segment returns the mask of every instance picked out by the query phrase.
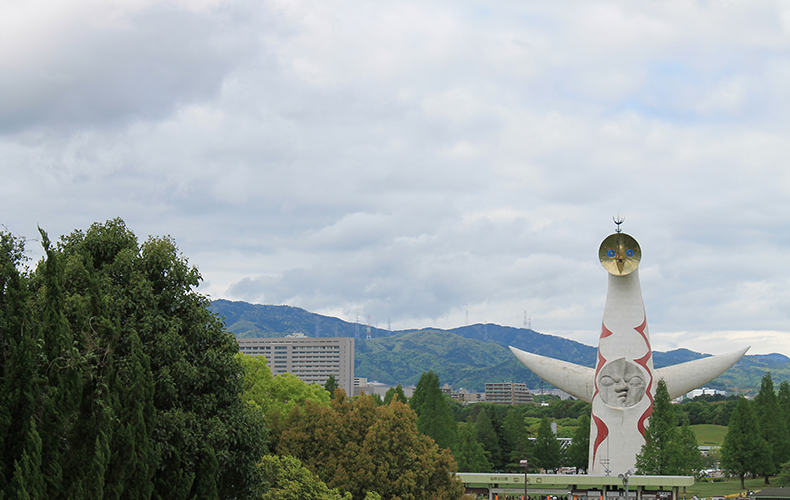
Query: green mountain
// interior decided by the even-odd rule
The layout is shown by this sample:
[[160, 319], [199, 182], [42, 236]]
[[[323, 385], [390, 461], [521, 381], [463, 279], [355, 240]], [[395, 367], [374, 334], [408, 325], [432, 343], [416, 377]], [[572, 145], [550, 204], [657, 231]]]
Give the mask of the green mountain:
[[[371, 340], [365, 341], [367, 325], [346, 322], [337, 318], [324, 316], [291, 306], [258, 305], [215, 299], [209, 308], [224, 318], [228, 329], [240, 338], [255, 337], [281, 337], [298, 331], [311, 336], [335, 337], [357, 337], [355, 353], [355, 375], [388, 384], [416, 384], [422, 372], [432, 369], [439, 375], [441, 381], [454, 387], [482, 391], [486, 382], [507, 381], [523, 382], [533, 388], [540, 384], [540, 379], [516, 360], [507, 347], [511, 345], [526, 351], [591, 367], [595, 364], [596, 348], [557, 336], [543, 334], [529, 329], [506, 327], [493, 324], [477, 324], [446, 330], [431, 328], [393, 332], [371, 327]], [[770, 371], [776, 387], [783, 380], [790, 380], [790, 358], [780, 354], [746, 356], [728, 371], [707, 385], [715, 389], [757, 392], [764, 372]], [[654, 352], [654, 365], [659, 368], [709, 356], [684, 349], [679, 349], [667, 352]]]

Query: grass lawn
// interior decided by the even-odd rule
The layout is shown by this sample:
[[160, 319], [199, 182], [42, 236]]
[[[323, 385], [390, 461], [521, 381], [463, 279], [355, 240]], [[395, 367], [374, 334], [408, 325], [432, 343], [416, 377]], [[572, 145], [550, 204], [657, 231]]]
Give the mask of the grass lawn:
[[754, 479], [748, 478], [745, 481], [746, 491], [740, 488], [740, 478], [731, 478], [731, 479], [719, 482], [712, 483], [708, 482], [696, 482], [693, 486], [686, 489], [686, 498], [689, 499], [695, 494], [700, 498], [708, 498], [716, 496], [721, 496], [736, 495], [749, 490], [756, 491], [770, 486], [765, 486], [763, 478]]
[[724, 437], [727, 433], [728, 427], [719, 425], [702, 424], [698, 425], [691, 425], [690, 427], [695, 434], [697, 439], [698, 446], [721, 446], [724, 441]]

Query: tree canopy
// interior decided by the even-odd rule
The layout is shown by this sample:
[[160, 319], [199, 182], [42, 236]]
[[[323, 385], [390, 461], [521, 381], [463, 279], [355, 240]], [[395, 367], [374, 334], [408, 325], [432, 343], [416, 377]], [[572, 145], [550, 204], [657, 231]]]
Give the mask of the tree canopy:
[[376, 406], [371, 396], [362, 396], [350, 401], [339, 388], [329, 408], [308, 401], [288, 416], [277, 450], [279, 455], [291, 455], [297, 458], [329, 487], [344, 492], [350, 492], [355, 500], [362, 500], [370, 492], [377, 492], [382, 498], [457, 499], [464, 490], [455, 475], [456, 465], [449, 450], [440, 450], [431, 438], [417, 431], [417, 417], [412, 408], [395, 400], [388, 405]]
[[653, 411], [649, 418], [645, 435], [645, 442], [636, 458], [636, 466], [638, 473], [650, 475], [677, 475], [681, 469], [681, 460], [680, 446], [678, 442], [677, 419], [674, 407], [672, 405], [666, 385], [663, 379], [658, 381], [655, 397], [653, 403]]
[[0, 390], [0, 489], [7, 497], [70, 498], [250, 498], [261, 483], [257, 462], [266, 450], [264, 421], [242, 400], [242, 367], [234, 356], [239, 349], [234, 337], [207, 308], [208, 300], [195, 291], [201, 279], [199, 271], [180, 254], [173, 239], [151, 237], [141, 244], [120, 218], [63, 236], [56, 245], [41, 231], [45, 257], [30, 271], [22, 263], [24, 242], [7, 234], [0, 235]]
[[760, 391], [753, 401], [761, 435], [768, 447], [769, 452], [764, 463], [764, 469], [759, 471], [764, 476], [765, 484], [769, 484], [769, 476], [776, 474], [782, 464], [790, 460], [790, 437], [785, 416], [774, 389], [770, 373], [766, 373], [762, 379]]
[[741, 488], [744, 488], [744, 477], [750, 473], [758, 473], [766, 469], [765, 462], [770, 452], [768, 446], [759, 429], [759, 422], [749, 401], [743, 397], [739, 399], [735, 410], [730, 420], [730, 424], [721, 449], [721, 461], [723, 468], [740, 477], [741, 483]]
[[419, 431], [429, 436], [442, 448], [454, 448], [457, 438], [457, 425], [453, 417], [446, 400], [441, 390], [438, 376], [432, 370], [422, 374], [408, 405], [418, 414], [417, 427]]

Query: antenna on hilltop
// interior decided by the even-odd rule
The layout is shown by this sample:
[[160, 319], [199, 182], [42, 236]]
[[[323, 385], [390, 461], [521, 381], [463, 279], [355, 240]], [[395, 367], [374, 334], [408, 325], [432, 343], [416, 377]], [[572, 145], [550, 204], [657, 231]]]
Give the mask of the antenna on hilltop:
[[531, 330], [531, 317], [529, 317], [527, 316], [527, 312], [525, 309], [524, 313], [524, 317], [523, 328]]
[[366, 340], [370, 340], [372, 338], [371, 336], [371, 332], [370, 315], [368, 315], [367, 329], [366, 336]]
[[465, 305], [466, 319], [466, 326], [470, 325], [469, 324], [469, 317], [468, 304]]

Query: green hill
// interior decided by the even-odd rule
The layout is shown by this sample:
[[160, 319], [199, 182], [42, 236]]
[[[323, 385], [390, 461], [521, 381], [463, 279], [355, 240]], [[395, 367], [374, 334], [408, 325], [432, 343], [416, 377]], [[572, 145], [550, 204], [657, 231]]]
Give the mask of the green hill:
[[[544, 334], [528, 329], [508, 327], [492, 324], [477, 324], [446, 330], [432, 328], [391, 332], [383, 329], [371, 328], [371, 340], [365, 340], [366, 325], [347, 322], [337, 318], [324, 316], [291, 306], [261, 305], [215, 299], [209, 308], [225, 319], [228, 330], [240, 337], [281, 337], [298, 331], [313, 337], [357, 337], [355, 356], [355, 375], [388, 384], [415, 384], [422, 373], [432, 369], [438, 374], [442, 383], [448, 383], [455, 388], [483, 391], [485, 382], [512, 381], [525, 383], [530, 387], [538, 387], [540, 379], [516, 360], [507, 347], [511, 345], [526, 351], [592, 367], [596, 358], [596, 348], [557, 336]], [[757, 393], [763, 373], [770, 371], [775, 385], [790, 379], [790, 358], [780, 354], [746, 356], [728, 371], [707, 385], [716, 389]], [[654, 365], [658, 368], [708, 356], [684, 348], [667, 352], [654, 352]]]

